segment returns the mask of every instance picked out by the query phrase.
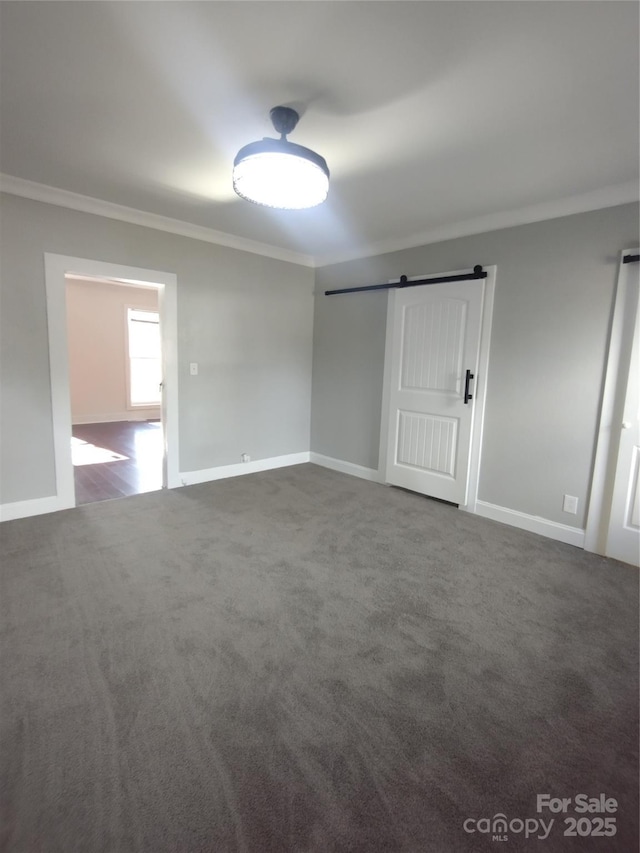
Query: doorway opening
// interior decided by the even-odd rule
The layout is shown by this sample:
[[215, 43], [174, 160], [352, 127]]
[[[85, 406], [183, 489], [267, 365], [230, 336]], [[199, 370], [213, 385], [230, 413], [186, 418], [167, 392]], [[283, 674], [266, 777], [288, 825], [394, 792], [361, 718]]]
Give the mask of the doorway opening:
[[66, 279], [67, 331], [72, 429], [71, 445], [76, 505], [162, 489], [163, 428], [162, 421], [162, 351], [160, 331], [159, 286], [150, 284], [143, 286], [123, 281], [69, 274]]
[[[45, 253], [45, 263], [56, 485], [56, 509], [63, 509], [89, 502], [180, 485], [178, 448], [177, 281], [175, 274], [93, 260]], [[80, 336], [90, 339], [84, 364], [74, 366], [72, 353], [76, 332], [70, 329], [69, 318], [74, 309], [68, 292], [74, 287], [82, 296], [90, 298], [90, 288], [111, 287], [121, 293], [118, 344], [111, 340], [112, 353], [98, 357], [100, 336], [106, 337], [106, 316], [101, 308], [98, 314], [99, 327], [92, 330], [81, 323]], [[110, 399], [98, 381], [99, 368], [112, 361], [118, 363], [118, 369], [111, 369], [111, 381], [119, 381], [120, 397]], [[75, 385], [80, 374], [80, 391]]]

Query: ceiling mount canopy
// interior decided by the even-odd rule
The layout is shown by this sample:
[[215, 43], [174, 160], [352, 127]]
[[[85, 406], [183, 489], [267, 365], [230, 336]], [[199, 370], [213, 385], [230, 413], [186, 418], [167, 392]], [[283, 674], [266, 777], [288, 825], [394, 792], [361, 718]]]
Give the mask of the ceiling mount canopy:
[[329, 169], [323, 157], [308, 148], [288, 141], [285, 137], [293, 131], [299, 120], [298, 112], [288, 107], [276, 106], [269, 112], [275, 130], [280, 134], [280, 139], [265, 138], [247, 145], [240, 149], [234, 160], [233, 185], [235, 192], [246, 200], [260, 205], [282, 209], [301, 209], [313, 207], [323, 202], [327, 197], [329, 182]]

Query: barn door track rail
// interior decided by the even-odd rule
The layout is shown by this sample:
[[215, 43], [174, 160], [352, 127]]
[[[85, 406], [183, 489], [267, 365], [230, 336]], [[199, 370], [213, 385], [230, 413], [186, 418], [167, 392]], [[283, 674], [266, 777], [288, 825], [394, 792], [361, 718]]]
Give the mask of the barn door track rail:
[[623, 264], [636, 263], [640, 262], [640, 254], [633, 254], [631, 255], [625, 255], [622, 260]]
[[395, 289], [417, 286], [430, 285], [441, 283], [483, 279], [487, 278], [487, 272], [483, 270], [482, 265], [475, 265], [472, 273], [443, 276], [423, 279], [408, 280], [407, 275], [402, 275], [398, 282], [382, 284], [330, 290], [325, 291], [325, 296], [359, 292]]

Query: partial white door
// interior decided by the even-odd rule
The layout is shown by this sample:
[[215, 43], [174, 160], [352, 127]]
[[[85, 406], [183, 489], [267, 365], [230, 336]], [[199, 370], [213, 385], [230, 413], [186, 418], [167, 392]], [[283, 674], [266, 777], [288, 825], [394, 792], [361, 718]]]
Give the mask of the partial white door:
[[393, 325], [389, 388], [389, 411], [386, 477], [388, 483], [460, 505], [466, 505], [472, 431], [477, 380], [484, 288], [484, 279], [404, 288], [393, 291]]
[[638, 290], [640, 283], [637, 263], [628, 272], [627, 308], [631, 318], [632, 342], [625, 399], [619, 424], [620, 435], [606, 548], [606, 555], [636, 566], [640, 565], [640, 309]]

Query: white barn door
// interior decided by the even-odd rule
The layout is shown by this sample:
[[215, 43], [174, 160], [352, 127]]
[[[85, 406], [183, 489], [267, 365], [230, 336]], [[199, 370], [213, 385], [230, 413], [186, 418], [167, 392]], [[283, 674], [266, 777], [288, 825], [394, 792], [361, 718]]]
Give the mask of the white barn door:
[[606, 549], [606, 555], [636, 566], [640, 565], [640, 310], [639, 292], [640, 278], [637, 262], [622, 273], [629, 276], [628, 284], [627, 305], [632, 342], [625, 396], [621, 414], [620, 435], [614, 481]]
[[394, 302], [389, 374], [387, 444], [385, 479], [388, 483], [460, 505], [466, 505], [471, 444], [479, 360], [484, 288], [484, 279], [403, 288], [392, 291]]

